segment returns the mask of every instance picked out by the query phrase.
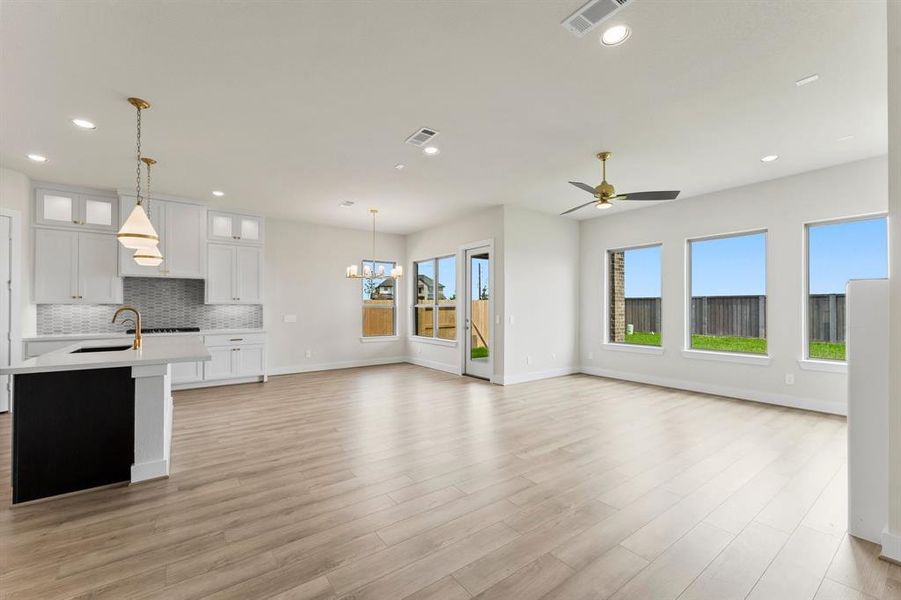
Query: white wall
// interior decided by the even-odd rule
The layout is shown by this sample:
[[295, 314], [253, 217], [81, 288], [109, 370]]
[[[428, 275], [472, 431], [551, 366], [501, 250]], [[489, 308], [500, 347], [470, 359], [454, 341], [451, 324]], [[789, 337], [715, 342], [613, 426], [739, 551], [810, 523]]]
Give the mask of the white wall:
[[888, 131], [889, 165], [888, 176], [890, 221], [894, 225], [890, 230], [890, 377], [890, 453], [889, 470], [890, 493], [888, 530], [883, 538], [883, 554], [896, 561], [901, 561], [901, 2], [888, 2], [888, 88], [889, 126]]
[[505, 305], [504, 383], [513, 383], [577, 372], [579, 365], [578, 353], [580, 264], [579, 223], [574, 220], [505, 205], [504, 216]]
[[[398, 297], [398, 337], [395, 341], [361, 342], [362, 326], [361, 280], [349, 280], [344, 277], [345, 267], [371, 257], [371, 232], [280, 220], [267, 219], [264, 253], [264, 325], [268, 333], [268, 366], [270, 374], [275, 374], [403, 361], [406, 350], [405, 342], [407, 305], [405, 296]], [[405, 264], [405, 241], [401, 235], [377, 234], [377, 259]], [[284, 323], [284, 315], [297, 315], [297, 323]], [[311, 357], [306, 357], [306, 350], [311, 350]]]
[[[462, 245], [485, 240], [493, 240], [495, 253], [492, 265], [495, 271], [494, 308], [495, 315], [499, 315], [501, 323], [494, 326], [494, 360], [493, 365], [495, 380], [503, 376], [504, 341], [503, 337], [504, 275], [504, 209], [500, 206], [474, 213], [465, 217], [409, 235], [406, 239], [407, 266], [404, 271], [410, 275], [405, 278], [406, 298], [413, 298], [413, 261], [457, 253]], [[408, 342], [407, 353], [411, 362], [455, 373], [462, 373], [463, 349], [459, 343], [452, 346], [431, 344], [412, 339]], [[457, 268], [457, 291], [465, 289], [462, 258], [458, 255]], [[463, 307], [458, 305], [457, 317], [458, 331], [462, 331]], [[412, 314], [408, 309], [406, 317], [408, 330], [412, 332]], [[462, 298], [463, 294], [458, 292], [458, 297]]]
[[[798, 362], [802, 355], [802, 302], [804, 223], [887, 211], [886, 157], [875, 158], [683, 200], [659, 207], [635, 210], [581, 222], [581, 359], [586, 372], [793, 406], [843, 413], [846, 405], [846, 374], [800, 370]], [[770, 363], [764, 366], [692, 359], [683, 356], [686, 296], [685, 257], [686, 239], [754, 229], [768, 229], [768, 340]], [[650, 243], [662, 243], [662, 330], [664, 354], [654, 355], [617, 351], [604, 344], [604, 258], [607, 250]], [[794, 375], [795, 385], [786, 385], [785, 375]]]
[[22, 277], [19, 300], [20, 306], [20, 332], [23, 337], [34, 335], [36, 328], [36, 306], [31, 302], [32, 292], [32, 270], [33, 238], [31, 230], [31, 219], [32, 195], [31, 182], [27, 176], [19, 172], [4, 168], [0, 168], [0, 207], [18, 211], [20, 215], [22, 264], [20, 271]]

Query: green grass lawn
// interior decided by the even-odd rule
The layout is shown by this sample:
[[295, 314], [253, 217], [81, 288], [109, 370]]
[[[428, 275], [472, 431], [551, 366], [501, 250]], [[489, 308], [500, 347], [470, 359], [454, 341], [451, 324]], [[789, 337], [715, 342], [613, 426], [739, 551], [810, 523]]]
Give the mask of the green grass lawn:
[[839, 360], [845, 360], [845, 343], [833, 343], [827, 342], [811, 341], [809, 345], [809, 357], [812, 359]]
[[[722, 336], [692, 335], [692, 349], [735, 352], [757, 354], [765, 354], [767, 350], [767, 344], [766, 339]], [[625, 343], [641, 345], [661, 346], [661, 333], [636, 332], [630, 335], [626, 334]]]
[[488, 358], [488, 347], [476, 347], [471, 349], [471, 359]]

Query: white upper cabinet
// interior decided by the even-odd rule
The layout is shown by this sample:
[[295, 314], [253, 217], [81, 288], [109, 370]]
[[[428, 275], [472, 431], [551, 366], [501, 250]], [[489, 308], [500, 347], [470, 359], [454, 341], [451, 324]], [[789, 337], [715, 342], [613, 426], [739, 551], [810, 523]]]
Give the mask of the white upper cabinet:
[[34, 302], [41, 304], [58, 303], [113, 304], [122, 303], [122, 279], [118, 276], [116, 260], [118, 241], [114, 235], [88, 232], [69, 231], [49, 228], [36, 228], [34, 232], [35, 238], [34, 273]]
[[216, 211], [208, 211], [208, 225], [207, 230], [209, 239], [212, 240], [258, 244], [263, 242], [263, 222], [261, 217], [241, 214]]
[[[205, 245], [206, 209], [203, 205], [167, 200], [151, 199], [148, 208], [151, 222], [160, 237], [159, 249], [164, 258], [160, 265], [151, 267], [138, 265], [133, 258], [134, 251], [121, 247], [119, 251], [119, 267], [121, 276], [192, 278], [205, 278]], [[120, 200], [120, 214], [127, 216], [133, 208], [135, 203], [134, 196], [123, 196]]]
[[166, 241], [166, 252], [164, 260], [165, 274], [170, 277], [191, 278], [203, 278], [205, 274], [205, 258], [204, 254], [205, 248], [204, 230], [206, 225], [206, 211], [203, 206], [176, 202], [167, 202], [165, 210], [165, 228], [162, 234]]
[[81, 192], [70, 192], [62, 189], [36, 188], [35, 193], [35, 224], [45, 226], [112, 232], [117, 230], [119, 225], [118, 212], [118, 201], [115, 197]]
[[221, 244], [209, 243], [208, 248], [208, 271], [206, 285], [206, 304], [258, 304], [262, 302], [262, 248], [242, 246], [237, 244]]
[[82, 302], [92, 304], [114, 304], [122, 302], [122, 281], [117, 272], [117, 256], [116, 249], [119, 243], [115, 236], [108, 234], [81, 232], [78, 235], [78, 299]]

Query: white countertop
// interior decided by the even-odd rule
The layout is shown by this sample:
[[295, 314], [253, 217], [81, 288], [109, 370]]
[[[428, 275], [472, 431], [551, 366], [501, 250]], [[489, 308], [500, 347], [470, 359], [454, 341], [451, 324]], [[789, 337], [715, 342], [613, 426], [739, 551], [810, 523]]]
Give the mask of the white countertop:
[[[21, 338], [23, 342], [58, 341], [68, 341], [114, 339], [132, 339], [134, 334], [129, 334], [123, 333], [92, 333], [74, 334], [43, 334]], [[214, 335], [220, 334], [224, 335], [239, 334], [266, 333], [266, 329], [250, 328], [244, 328], [242, 329], [216, 329], [202, 330], [198, 332], [152, 333], [143, 333], [143, 338], [167, 336]]]
[[6, 367], [0, 367], [0, 375], [123, 367], [186, 362], [206, 361], [212, 358], [198, 333], [182, 335], [165, 334], [156, 336], [144, 335], [141, 350], [130, 349], [71, 354], [73, 351], [83, 347], [115, 347], [129, 344], [134, 336], [106, 336], [101, 339], [83, 339], [59, 349]]

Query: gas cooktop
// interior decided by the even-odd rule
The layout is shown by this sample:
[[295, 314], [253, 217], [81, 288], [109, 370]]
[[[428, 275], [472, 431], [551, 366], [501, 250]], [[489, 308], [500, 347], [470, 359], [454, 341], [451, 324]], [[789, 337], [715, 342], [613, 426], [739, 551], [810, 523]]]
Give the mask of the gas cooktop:
[[[200, 332], [200, 327], [174, 327], [152, 328], [142, 328], [140, 333], [145, 334], [174, 333], [179, 333]], [[136, 329], [129, 329], [125, 332], [128, 334], [134, 334]]]

